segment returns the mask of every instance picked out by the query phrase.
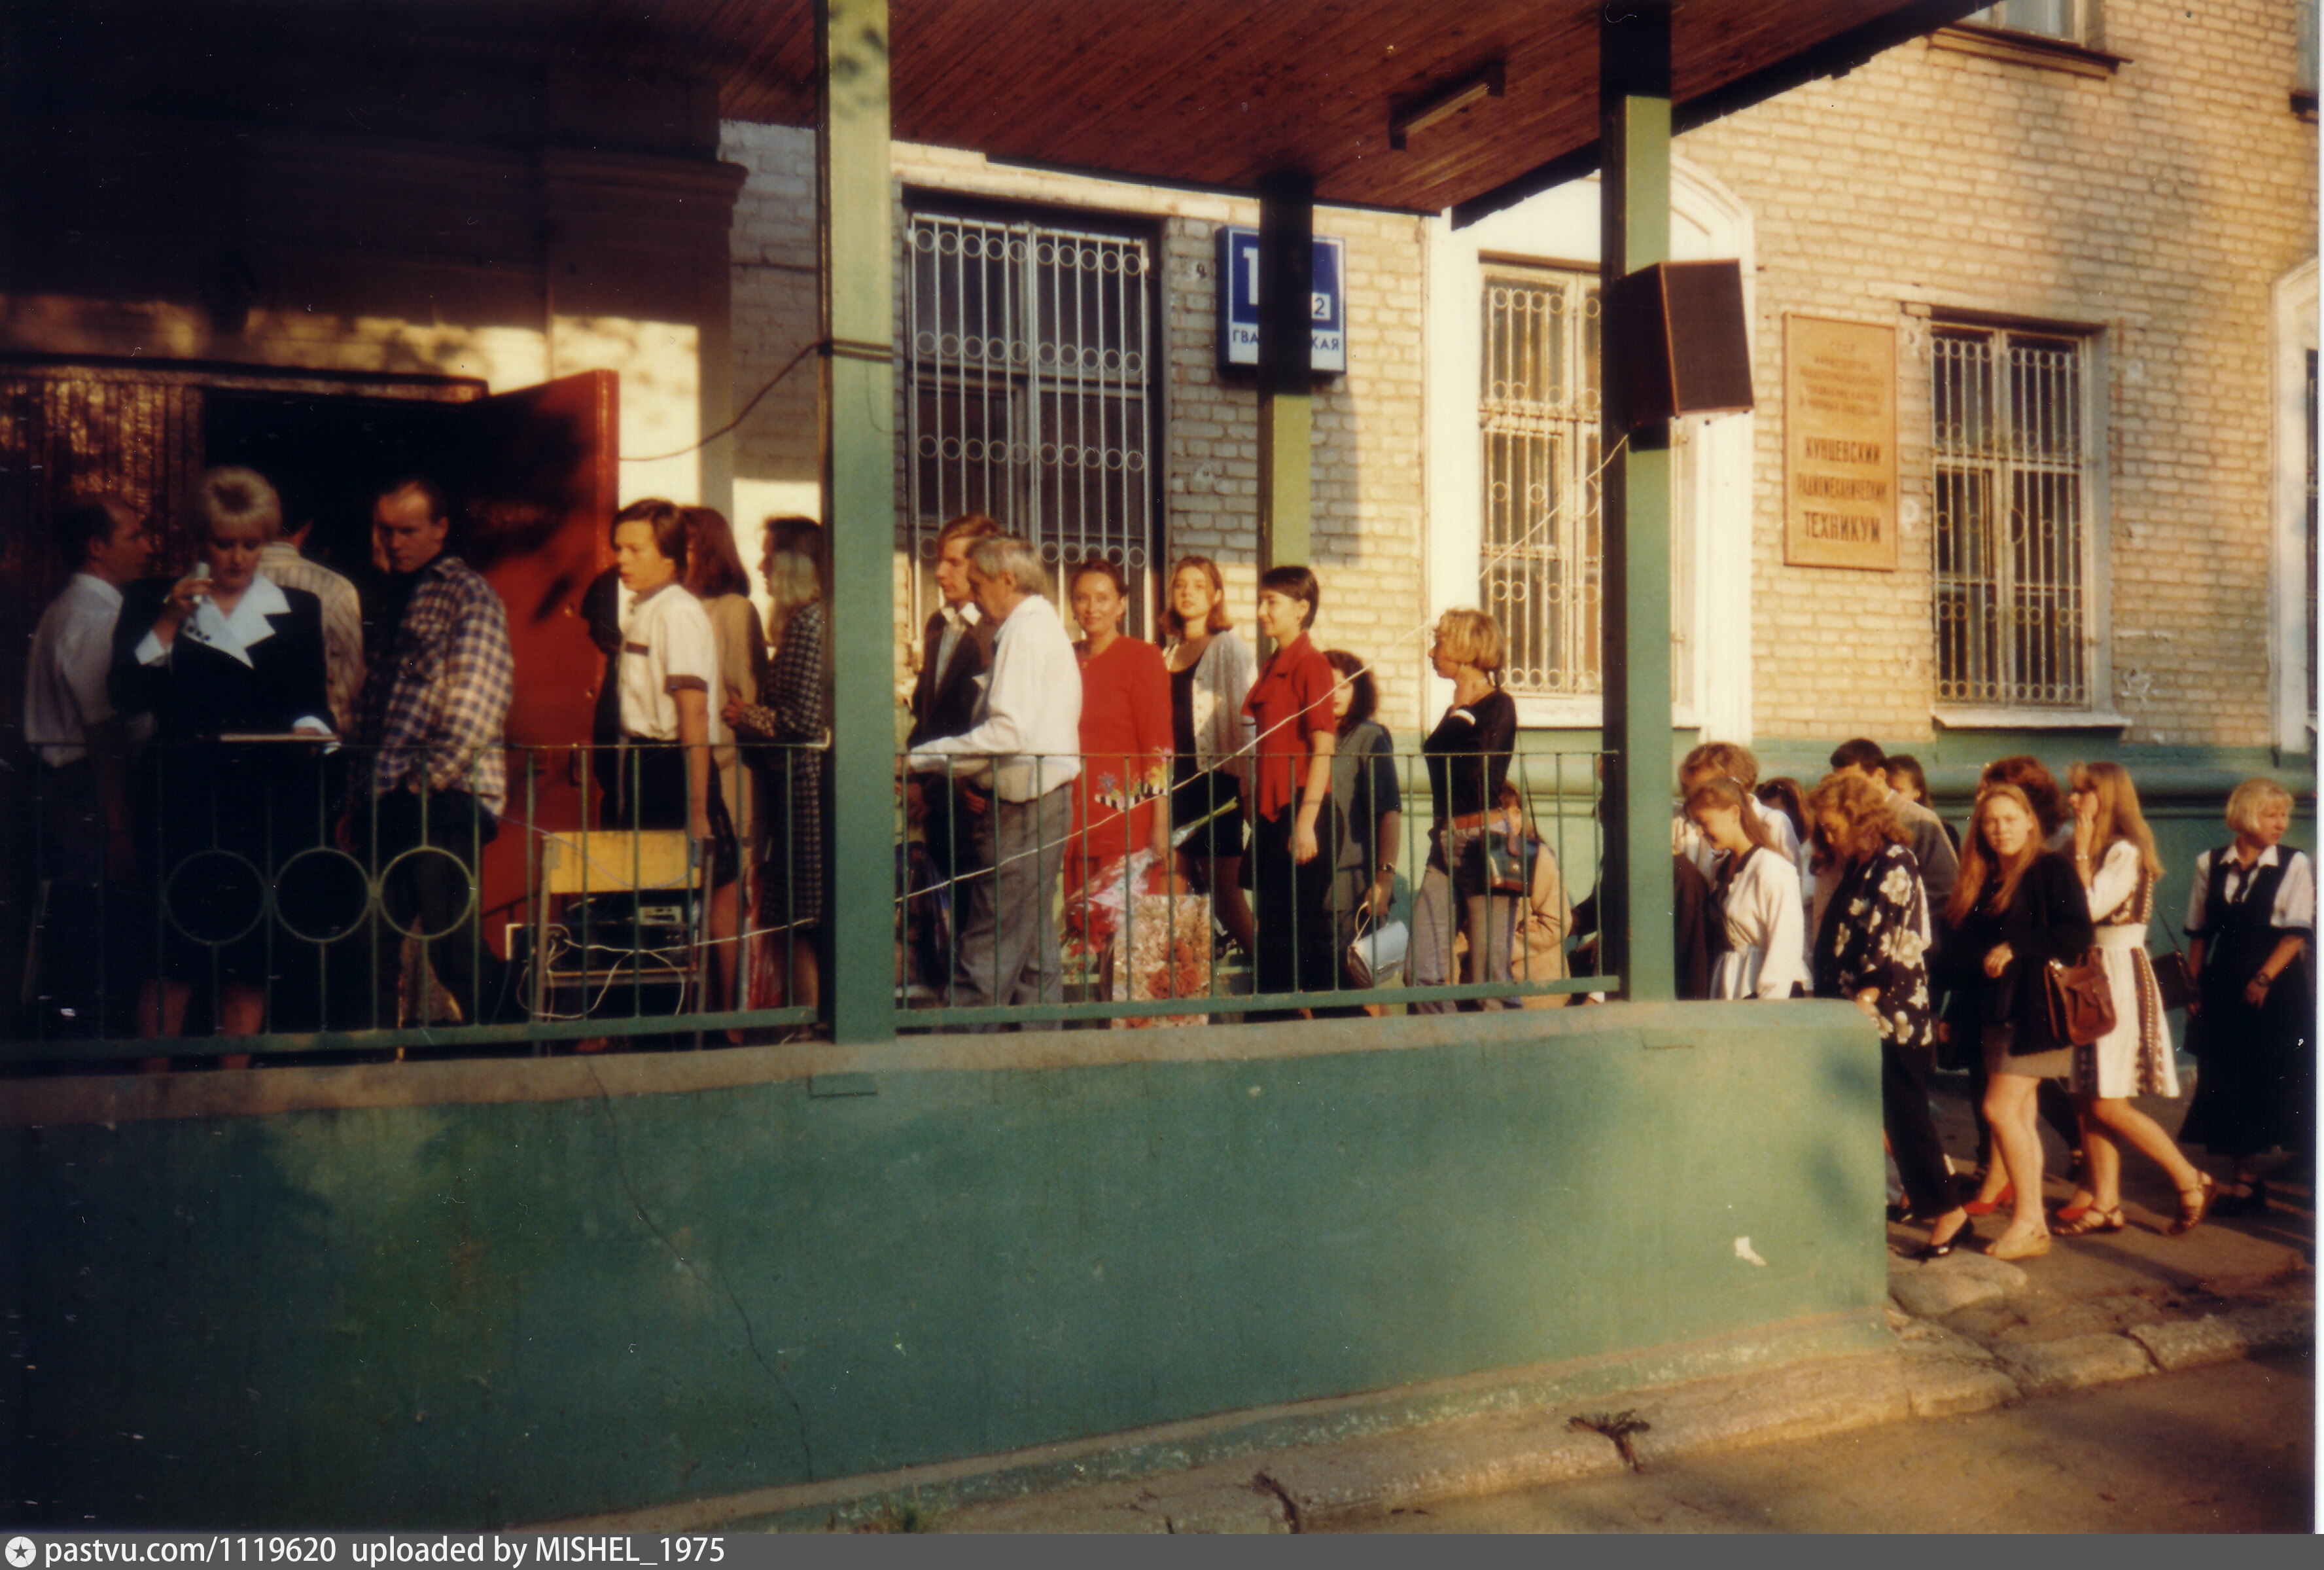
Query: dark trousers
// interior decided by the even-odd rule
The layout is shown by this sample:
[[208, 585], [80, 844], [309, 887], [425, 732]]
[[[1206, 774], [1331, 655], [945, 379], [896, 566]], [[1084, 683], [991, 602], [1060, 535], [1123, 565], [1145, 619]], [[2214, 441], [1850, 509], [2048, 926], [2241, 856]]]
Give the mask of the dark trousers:
[[1881, 1048], [1884, 1125], [1913, 1214], [1928, 1221], [1951, 1209], [1954, 1204], [1944, 1152], [1930, 1110], [1927, 1084], [1930, 1054], [1926, 1048], [1900, 1048], [1884, 1038]]
[[402, 946], [407, 933], [421, 937], [426, 961], [469, 1023], [505, 1022], [522, 1018], [522, 1000], [515, 995], [507, 964], [484, 945], [478, 918], [482, 894], [475, 875], [482, 848], [497, 836], [497, 819], [468, 792], [449, 790], [430, 794], [424, 806], [412, 791], [398, 790], [359, 806], [353, 827], [355, 840], [380, 887], [380, 908], [373, 911], [372, 972], [367, 995], [376, 1011], [364, 1023], [390, 1029], [397, 1024]]
[[[1302, 866], [1291, 855], [1296, 809], [1257, 820], [1252, 848], [1257, 949], [1254, 960], [1254, 992], [1264, 994], [1305, 991], [1329, 992], [1337, 988], [1335, 926], [1328, 906], [1334, 860], [1332, 846], [1319, 842], [1319, 855]], [[1252, 1020], [1287, 1018], [1287, 1014], [1261, 1011], [1247, 1016]]]
[[977, 827], [987, 815], [973, 810], [965, 796], [965, 786], [939, 772], [922, 772], [911, 777], [920, 790], [925, 810], [920, 825], [927, 851], [940, 878], [952, 882], [946, 895], [953, 917], [953, 930], [959, 931], [965, 924], [968, 877], [986, 865], [980, 859]]

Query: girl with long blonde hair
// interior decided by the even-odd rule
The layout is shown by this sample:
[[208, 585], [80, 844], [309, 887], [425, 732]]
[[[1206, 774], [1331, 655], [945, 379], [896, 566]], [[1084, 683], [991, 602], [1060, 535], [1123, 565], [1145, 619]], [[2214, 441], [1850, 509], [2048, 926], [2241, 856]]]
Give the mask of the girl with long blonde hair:
[[2076, 765], [2070, 772], [2074, 868], [2087, 896], [2115, 1007], [2116, 1028], [2095, 1043], [2073, 1048], [2069, 1085], [2081, 1119], [2087, 1183], [2058, 1214], [2058, 1235], [2120, 1232], [2126, 1223], [2120, 1201], [2121, 1143], [2126, 1142], [2165, 1169], [2179, 1195], [2178, 1214], [2167, 1230], [2172, 1236], [2184, 1233], [2201, 1220], [2209, 1196], [2202, 1176], [2154, 1121], [2133, 1105], [2129, 1098], [2144, 1094], [2175, 1098], [2179, 1085], [2160, 993], [2144, 944], [2163, 868], [2129, 774], [2116, 762], [2096, 762]]

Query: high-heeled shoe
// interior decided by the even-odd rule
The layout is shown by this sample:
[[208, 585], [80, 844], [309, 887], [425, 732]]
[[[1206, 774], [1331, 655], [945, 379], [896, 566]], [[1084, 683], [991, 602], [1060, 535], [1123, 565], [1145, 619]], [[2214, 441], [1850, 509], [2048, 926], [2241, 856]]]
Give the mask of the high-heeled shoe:
[[1953, 1233], [1941, 1242], [1937, 1240], [1932, 1230], [1930, 1240], [1909, 1257], [1925, 1262], [1948, 1257], [1964, 1243], [1976, 1242], [1974, 1219], [1965, 1215]]
[[[2165, 1229], [2165, 1236], [2183, 1236], [2203, 1221], [2215, 1202], [2217, 1185], [2208, 1174], [2199, 1174], [2198, 1186], [2178, 1191], [2178, 1215]], [[2238, 1205], [2238, 1214], [2248, 1213], [2249, 1205]]]
[[2095, 1196], [2088, 1196], [2062, 1206], [2055, 1213], [2054, 1219], [2061, 1224], [2080, 1221], [2096, 1207]]
[[2052, 1230], [2054, 1236], [2077, 1237], [2099, 1233], [2121, 1233], [2126, 1229], [2126, 1217], [2123, 1209], [2117, 1206], [2110, 1210], [2098, 1210], [2094, 1204], [2082, 1208], [2082, 1214], [2070, 1220], [2064, 1220]]
[[2015, 1191], [2014, 1183], [2009, 1184], [1991, 1201], [1971, 1199], [1962, 1205], [1972, 1216], [1987, 1215], [2014, 1205]]
[[1987, 1246], [1985, 1251], [1988, 1257], [2001, 1261], [2014, 1261], [2047, 1255], [2051, 1248], [2051, 1233], [2044, 1231], [2025, 1236], [2014, 1243], [2008, 1233]]

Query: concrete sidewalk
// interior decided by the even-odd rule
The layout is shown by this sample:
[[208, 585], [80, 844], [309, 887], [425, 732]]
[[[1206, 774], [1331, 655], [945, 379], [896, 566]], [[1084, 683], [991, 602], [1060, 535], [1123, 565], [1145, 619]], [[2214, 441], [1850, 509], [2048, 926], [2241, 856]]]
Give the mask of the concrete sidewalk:
[[[1890, 1227], [1893, 1349], [1634, 1392], [1582, 1404], [1492, 1415], [1321, 1445], [1249, 1455], [1194, 1469], [962, 1509], [933, 1519], [907, 1519], [910, 1529], [981, 1532], [1288, 1532], [1350, 1526], [1444, 1501], [1622, 1471], [1683, 1456], [1999, 1407], [2082, 1388], [2313, 1344], [2313, 1187], [2273, 1180], [2277, 1203], [2267, 1216], [2213, 1219], [2182, 1238], [2163, 1235], [2176, 1204], [2163, 1176], [2134, 1156], [2125, 1160], [2126, 1232], [2056, 1241], [2049, 1255], [2011, 1265], [1968, 1250], [1924, 1265], [1904, 1257], [1924, 1239], [1921, 1227]], [[1974, 1148], [1963, 1080], [1939, 1076], [1940, 1131], [1958, 1159]], [[2183, 1117], [2184, 1102], [2142, 1104], [2170, 1130]], [[2055, 1177], [2045, 1184], [2052, 1209], [2069, 1192]], [[2002, 1216], [1978, 1224], [1985, 1241], [2000, 1235]]]

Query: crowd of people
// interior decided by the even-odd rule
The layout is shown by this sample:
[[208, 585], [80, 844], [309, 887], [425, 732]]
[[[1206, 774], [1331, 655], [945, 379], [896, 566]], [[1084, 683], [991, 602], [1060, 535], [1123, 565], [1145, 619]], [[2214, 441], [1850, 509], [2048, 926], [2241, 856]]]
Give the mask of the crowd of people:
[[[1408, 790], [1365, 661], [1312, 639], [1324, 587], [1308, 567], [1262, 572], [1252, 614], [1267, 658], [1239, 633], [1218, 563], [1188, 555], [1167, 577], [1159, 645], [1130, 635], [1130, 585], [1107, 559], [1070, 563], [1055, 590], [1036, 547], [973, 513], [941, 530], [899, 772], [908, 965], [953, 1011], [1062, 1003], [1069, 956], [1136, 1022], [1213, 989], [1213, 953], [1248, 956], [1255, 1020], [1357, 1014], [1381, 981], [1508, 993], [1413, 1002], [1415, 1011], [1563, 1005], [1570, 997], [1509, 987], [1593, 973], [1591, 900], [1571, 909], [1555, 854], [1528, 815], [1500, 627], [1475, 608], [1440, 617], [1428, 655], [1451, 699], [1423, 742], [1429, 824], [1404, 875]], [[61, 1015], [115, 987], [145, 1038], [392, 1026], [401, 1020], [408, 939], [467, 1022], [522, 1020], [530, 990], [479, 931], [478, 858], [509, 814], [504, 733], [516, 674], [502, 600], [452, 547], [452, 507], [426, 476], [398, 479], [374, 499], [371, 574], [361, 586], [312, 560], [264, 476], [235, 466], [203, 474], [190, 498], [194, 560], [156, 576], [149, 520], [117, 496], [81, 497], [57, 519], [72, 576], [39, 623], [28, 664], [25, 732], [37, 754], [49, 993]], [[2181, 1136], [2230, 1164], [2218, 1179], [2199, 1169], [2135, 1099], [2179, 1093], [2163, 994], [2146, 946], [2163, 867], [2129, 772], [2105, 760], [2075, 766], [2065, 790], [2034, 757], [1987, 766], [1963, 834], [1937, 817], [1920, 763], [1859, 737], [1836, 748], [1821, 780], [1763, 780], [1748, 748], [1707, 742], [1683, 760], [1671, 859], [1682, 997], [1851, 1000], [1879, 1030], [1886, 1140], [1931, 1257], [1960, 1247], [1981, 1215], [2006, 1214], [1988, 1252], [2022, 1259], [2068, 1237], [2122, 1229], [2122, 1148], [2156, 1162], [2177, 1192], [2175, 1233], [2219, 1211], [2265, 1206], [2271, 1153], [2306, 1148], [2312, 1080], [2314, 870], [2283, 844], [2292, 799], [2263, 779], [2238, 787], [2226, 809], [2232, 841], [2198, 858], [2185, 924], [2190, 1036], [2203, 1068]], [[683, 832], [697, 854], [707, 974], [695, 1005], [713, 1012], [817, 1002], [829, 726], [823, 531], [810, 519], [769, 519], [759, 568], [770, 608], [762, 623], [732, 529], [715, 510], [646, 499], [609, 521], [610, 568], [580, 607], [604, 660], [592, 740], [601, 827]], [[1931, 1120], [1927, 1073], [1939, 1064], [1973, 1077], [1981, 1172], [1960, 1195]], [[2112, 1026], [2088, 1041], [2059, 1030], [2047, 974], [2095, 965], [2112, 1003]], [[327, 847], [362, 868], [364, 893], [351, 914], [292, 874]], [[2043, 1116], [2074, 1150], [2076, 1192], [2053, 1220], [2043, 1205]]]
[[[2232, 842], [2198, 858], [2187, 916], [2190, 1040], [2202, 1070], [2180, 1137], [2229, 1164], [2224, 1184], [2200, 1169], [2134, 1098], [2181, 1094], [2162, 990], [2146, 944], [2163, 868], [2129, 771], [2107, 760], [2075, 765], [2066, 791], [2034, 757], [2004, 757], [1983, 769], [1965, 836], [1933, 815], [1921, 764], [1858, 737], [1832, 753], [1830, 773], [1810, 789], [1786, 778], [1760, 781], [1750, 753], [1729, 743], [1698, 746], [1682, 763], [1683, 808], [1673, 832], [1678, 936], [1683, 995], [1734, 999], [1814, 995], [1851, 1001], [1876, 1022], [1882, 1042], [1884, 1126], [1910, 1214], [1931, 1228], [1923, 1257], [1942, 1257], [1971, 1239], [1978, 1217], [2006, 1214], [1987, 1252], [2013, 1260], [2047, 1252], [2052, 1238], [2122, 1231], [2121, 1150], [2126, 1144], [2161, 1168], [2178, 1196], [2167, 1233], [2182, 1235], [2212, 1214], [2265, 1208], [2267, 1165], [2275, 1153], [2312, 1151], [2315, 882], [2309, 857], [2282, 845], [2293, 809], [2290, 793], [2264, 778], [2239, 785], [2226, 807]], [[1971, 1194], [1958, 1192], [1931, 1116], [1926, 1075], [1939, 1064], [1971, 1076], [1981, 1163]], [[2113, 1022], [2104, 1030], [2062, 1027], [2049, 974], [2093, 964], [2102, 976]], [[2072, 1152], [2074, 1192], [2052, 1218], [2044, 1209], [2040, 1119], [2046, 1113]]]
[[[1084, 957], [1118, 1000], [1157, 1002], [1209, 992], [1213, 924], [1250, 963], [1253, 1020], [1362, 1013], [1388, 941], [1400, 978], [1416, 986], [1563, 978], [1570, 917], [1555, 861], [1508, 779], [1517, 735], [1515, 703], [1500, 687], [1503, 636], [1487, 613], [1456, 609], [1438, 624], [1431, 659], [1454, 689], [1444, 716], [1425, 742], [1431, 819], [1405, 937], [1382, 940], [1397, 896], [1406, 790], [1369, 667], [1349, 651], [1319, 649], [1310, 635], [1323, 593], [1310, 568], [1281, 566], [1259, 575], [1252, 624], [1274, 650], [1263, 661], [1237, 630], [1219, 565], [1200, 555], [1178, 559], [1167, 578], [1159, 647], [1123, 633], [1129, 588], [1117, 565], [1100, 558], [1068, 565], [1059, 587], [1083, 636], [1070, 639], [1036, 552], [982, 515], [965, 515], [938, 532], [936, 577], [944, 601], [924, 627], [902, 775], [920, 874], [909, 903], [933, 911], [910, 946], [927, 993], [954, 1010], [1061, 1002], [1066, 958]], [[1139, 920], [1170, 948], [1161, 975], [1133, 952]], [[1517, 1006], [1510, 998], [1414, 1003], [1416, 1011]]]
[[[502, 598], [455, 548], [454, 506], [428, 476], [396, 479], [373, 499], [368, 568], [360, 584], [303, 554], [311, 521], [287, 519], [281, 494], [260, 473], [233, 466], [205, 472], [189, 497], [192, 561], [156, 563], [155, 532], [141, 511], [116, 494], [80, 495], [59, 513], [57, 537], [73, 573], [38, 623], [26, 668], [25, 734], [36, 759], [44, 1031], [121, 1034], [124, 1015], [145, 1039], [389, 1028], [426, 1020], [429, 986], [467, 1023], [510, 1024], [530, 1018], [532, 989], [481, 929], [480, 859], [510, 817], [506, 728], [517, 673]], [[699, 871], [705, 978], [696, 1005], [713, 1011], [815, 1001], [825, 697], [820, 528], [808, 519], [770, 520], [762, 564], [773, 613], [762, 628], [731, 528], [716, 511], [648, 499], [620, 509], [605, 540], [615, 563], [586, 589], [580, 610], [604, 656], [590, 748], [599, 827], [684, 831]], [[783, 940], [744, 947], [745, 923]], [[757, 975], [738, 974], [737, 953], [755, 954]]]

